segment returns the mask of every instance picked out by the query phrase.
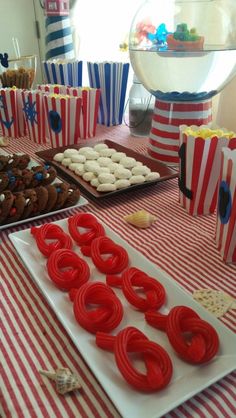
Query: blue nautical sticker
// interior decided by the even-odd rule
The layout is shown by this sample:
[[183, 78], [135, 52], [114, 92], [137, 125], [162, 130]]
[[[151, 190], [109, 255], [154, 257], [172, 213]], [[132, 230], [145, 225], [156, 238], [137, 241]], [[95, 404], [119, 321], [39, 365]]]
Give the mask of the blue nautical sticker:
[[26, 120], [29, 120], [31, 123], [32, 126], [34, 122], [35, 123], [37, 124], [37, 118], [36, 120], [37, 115], [37, 111], [35, 109], [36, 102], [30, 102], [29, 98], [27, 102], [26, 100], [24, 104], [23, 111], [25, 112]]
[[184, 142], [180, 147], [178, 153], [180, 160], [180, 169], [178, 181], [179, 188], [180, 190], [187, 198], [192, 200], [193, 198], [193, 191], [187, 188], [186, 185], [186, 145]]
[[220, 184], [219, 193], [218, 208], [220, 219], [222, 224], [227, 224], [231, 215], [232, 203], [231, 191], [230, 191], [228, 183], [226, 181], [222, 181]]
[[0, 62], [3, 67], [7, 68], [9, 67], [8, 58], [8, 54], [6, 53], [2, 54], [1, 52], [0, 54]]
[[49, 120], [49, 124], [51, 128], [55, 133], [59, 133], [61, 131], [62, 127], [62, 121], [60, 115], [55, 111], [51, 110], [50, 112], [49, 110], [49, 116], [48, 114]]

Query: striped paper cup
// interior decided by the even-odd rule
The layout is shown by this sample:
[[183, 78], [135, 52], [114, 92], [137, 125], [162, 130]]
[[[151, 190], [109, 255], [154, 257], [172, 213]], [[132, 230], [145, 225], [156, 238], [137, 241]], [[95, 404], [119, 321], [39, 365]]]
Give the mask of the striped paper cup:
[[98, 115], [98, 123], [103, 125], [110, 126], [122, 124], [124, 109], [127, 85], [129, 70], [129, 63], [117, 62], [104, 62], [96, 63], [88, 62], [87, 64], [90, 87], [101, 89], [101, 94]]
[[192, 134], [186, 134], [186, 129], [190, 129], [194, 132], [200, 129], [209, 129], [209, 127], [203, 126], [202, 127], [196, 126], [187, 127], [186, 125], [180, 126], [180, 141], [179, 156], [180, 160], [179, 181], [179, 196], [180, 204], [192, 215], [205, 215], [215, 212], [217, 197], [217, 186], [220, 174], [221, 149], [224, 147], [236, 148], [236, 136], [228, 137], [225, 130], [225, 136], [218, 136], [215, 134], [211, 137], [205, 138]]
[[174, 102], [162, 101], [158, 99], [155, 103], [151, 132], [149, 137], [148, 152], [151, 157], [170, 165], [176, 165], [179, 161], [178, 153], [179, 147], [179, 126], [184, 124], [188, 125], [206, 125], [210, 123], [212, 119], [212, 104], [211, 100], [208, 100], [200, 102]]
[[83, 62], [81, 61], [72, 61], [54, 60], [50, 61], [43, 61], [43, 67], [46, 83], [51, 84], [56, 84], [70, 86], [74, 87], [78, 87], [82, 86], [82, 82]]
[[94, 137], [96, 133], [97, 122], [98, 118], [98, 114], [100, 95], [100, 90], [95, 88], [82, 87], [82, 88], [67, 88], [67, 94], [74, 96], [80, 97], [82, 101], [81, 107], [80, 126], [80, 138], [85, 139]]
[[16, 138], [20, 136], [18, 119], [18, 115], [17, 92], [17, 88], [4, 88], [0, 90], [0, 122], [2, 131], [2, 135], [8, 137]]
[[39, 84], [41, 85], [37, 85], [37, 89], [41, 91], [43, 93], [48, 93], [59, 94], [66, 95], [68, 91], [68, 87], [64, 85], [54, 84]]
[[218, 193], [216, 227], [215, 238], [217, 247], [224, 261], [230, 263], [236, 263], [236, 149], [232, 150], [223, 147], [221, 157], [221, 165], [219, 182]]
[[79, 97], [55, 95], [45, 94], [44, 99], [46, 118], [48, 128], [49, 136], [52, 148], [69, 145], [76, 144], [80, 136], [80, 123], [79, 125], [81, 110], [81, 98]]
[[22, 107], [29, 137], [33, 141], [39, 144], [46, 143], [47, 132], [46, 131], [46, 123], [43, 96], [42, 92], [36, 91], [23, 90], [21, 93], [22, 97]]

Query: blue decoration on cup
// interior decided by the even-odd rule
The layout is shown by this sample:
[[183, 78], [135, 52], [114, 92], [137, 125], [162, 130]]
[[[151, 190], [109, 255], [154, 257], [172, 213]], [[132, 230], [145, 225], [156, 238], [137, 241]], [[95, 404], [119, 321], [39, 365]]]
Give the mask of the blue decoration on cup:
[[61, 131], [62, 127], [62, 121], [60, 116], [56, 111], [52, 110], [50, 110], [48, 116], [49, 120], [49, 124], [51, 128], [55, 133], [59, 133]]
[[35, 110], [36, 102], [35, 100], [32, 104], [28, 98], [28, 101], [25, 101], [24, 105], [23, 110], [25, 113], [25, 118], [31, 122], [31, 124], [32, 126], [34, 122], [35, 123], [37, 124], [36, 115], [37, 117], [37, 111]]
[[57, 193], [61, 193], [62, 191], [60, 187], [57, 187], [56, 189]]
[[0, 62], [3, 67], [7, 68], [9, 67], [8, 58], [8, 54], [6, 53], [2, 54], [1, 52], [0, 54]]
[[220, 219], [222, 224], [227, 224], [229, 220], [231, 213], [232, 205], [232, 201], [231, 192], [228, 184], [225, 180], [220, 183], [219, 194], [219, 199], [218, 208]]

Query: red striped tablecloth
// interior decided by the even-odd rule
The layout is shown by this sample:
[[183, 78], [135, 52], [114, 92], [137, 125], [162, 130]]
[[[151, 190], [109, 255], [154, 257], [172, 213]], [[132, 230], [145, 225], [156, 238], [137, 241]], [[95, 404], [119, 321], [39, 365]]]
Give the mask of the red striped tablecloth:
[[[1, 369], [1, 417], [40, 417], [44, 418], [91, 417], [119, 417], [119, 414], [84, 361], [52, 310], [47, 304], [22, 263], [8, 237], [11, 232], [30, 227], [34, 223], [28, 223], [23, 226], [7, 229], [1, 232], [0, 253], [0, 267], [2, 296], [1, 301], [2, 339], [0, 348], [2, 364]], [[190, 293], [199, 288], [209, 288], [222, 290], [235, 297], [236, 266], [226, 265], [221, 259], [214, 241], [215, 215], [200, 217], [190, 217], [178, 203], [178, 192], [177, 179], [173, 179], [157, 185], [105, 200], [89, 201], [89, 205], [78, 209], [82, 212], [90, 211], [149, 259], [170, 275]], [[203, 418], [216, 417], [232, 418], [236, 416], [235, 374], [232, 373], [173, 410], [165, 418], [199, 417]], [[39, 369], [55, 369], [60, 366], [69, 367], [83, 379], [83, 391], [74, 393], [64, 397], [57, 394], [51, 382], [39, 375]], [[128, 128], [124, 126], [108, 128], [98, 126], [96, 140], [107, 139], [116, 140], [146, 154], [146, 140], [130, 137]], [[123, 222], [123, 215], [142, 208], [158, 216], [158, 221], [149, 229], [140, 231]], [[35, 151], [46, 148], [30, 142], [28, 138], [11, 140], [6, 152], [25, 152], [35, 159]], [[231, 310], [220, 320], [235, 333], [236, 325], [236, 312]], [[70, 211], [48, 218], [48, 222], [58, 220], [71, 215], [74, 211]], [[34, 225], [40, 224], [39, 220]]]

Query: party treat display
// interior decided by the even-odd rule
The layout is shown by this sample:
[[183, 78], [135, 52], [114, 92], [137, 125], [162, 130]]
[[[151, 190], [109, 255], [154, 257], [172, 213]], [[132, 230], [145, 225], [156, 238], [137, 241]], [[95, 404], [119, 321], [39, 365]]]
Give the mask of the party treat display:
[[[47, 263], [47, 269], [49, 276], [54, 283], [59, 289], [68, 291], [71, 289], [76, 289], [81, 287], [85, 283], [89, 280], [90, 274], [89, 267], [85, 260], [84, 260], [71, 250], [65, 247], [61, 249], [57, 249], [50, 254]], [[67, 236], [65, 239], [70, 242]], [[37, 234], [36, 237], [37, 240]]]
[[[119, 332], [116, 337], [102, 333], [97, 331], [96, 338], [96, 344], [101, 348], [114, 352], [116, 364], [124, 379], [132, 386], [136, 389], [142, 392], [156, 392], [166, 387], [170, 381], [173, 373], [173, 368], [171, 360], [168, 354], [161, 346], [154, 342], [149, 340], [142, 332], [134, 327], [127, 327]], [[147, 374], [143, 374], [134, 367], [130, 359], [130, 353], [142, 355], [147, 370]]]
[[[106, 281], [108, 285], [117, 287], [121, 287], [125, 297], [129, 302], [139, 310], [143, 311], [152, 310], [158, 310], [165, 302], [166, 295], [165, 290], [161, 283], [156, 280], [137, 268], [132, 267], [124, 271], [121, 277], [107, 275]], [[142, 289], [145, 295], [145, 298], [139, 295], [139, 293], [134, 288]]]
[[31, 233], [35, 238], [37, 246], [40, 251], [45, 257], [49, 257], [54, 250], [63, 249], [71, 249], [73, 244], [71, 239], [69, 235], [64, 232], [62, 228], [57, 225], [48, 223], [50, 224], [44, 224], [39, 227], [31, 227]]
[[158, 329], [166, 331], [170, 344], [184, 361], [195, 364], [200, 364], [208, 362], [217, 354], [219, 347], [219, 339], [216, 331], [209, 323], [201, 319], [197, 313], [190, 308], [183, 306], [176, 306], [170, 310], [169, 315], [164, 315], [150, 311], [145, 313], [145, 318], [148, 323]]
[[149, 181], [155, 181], [160, 178], [160, 174], [157, 172], [152, 172], [149, 167], [145, 166], [134, 158], [128, 156], [123, 152], [119, 152], [105, 144], [98, 144], [93, 147], [82, 147], [79, 149], [68, 148], [64, 152], [56, 153], [53, 158], [56, 162], [61, 164], [91, 184], [99, 192], [106, 193], [126, 188], [133, 185], [142, 184]]
[[[120, 273], [128, 266], [129, 260], [128, 254], [126, 250], [122, 247], [109, 238], [105, 236], [101, 236], [92, 240], [90, 254], [93, 262], [99, 271], [106, 274], [116, 274]], [[103, 257], [103, 255], [109, 255], [105, 260]]]
[[12, 192], [9, 190], [2, 191], [0, 195], [0, 225], [4, 224], [9, 224], [30, 217], [34, 217], [47, 212], [57, 210], [77, 203], [80, 195], [79, 189], [62, 182], [47, 186], [38, 186], [34, 188], [25, 189], [21, 192]]
[[[100, 236], [104, 236], [105, 232], [103, 227], [101, 223], [97, 221], [97, 219], [94, 215], [85, 213], [80, 213], [68, 218], [68, 228], [70, 233], [72, 237], [76, 242], [80, 246], [87, 246], [91, 245], [92, 241], [96, 238]], [[80, 228], [87, 230], [81, 233]]]
[[[101, 282], [96, 282], [92, 283], [87, 283], [81, 286], [76, 292], [72, 291], [72, 299], [74, 299], [74, 305], [73, 303], [75, 317], [78, 323], [89, 332], [95, 334], [99, 331], [109, 332], [116, 328], [122, 320], [123, 314], [123, 308], [119, 299], [109, 286]], [[90, 308], [96, 306], [92, 309]]]

